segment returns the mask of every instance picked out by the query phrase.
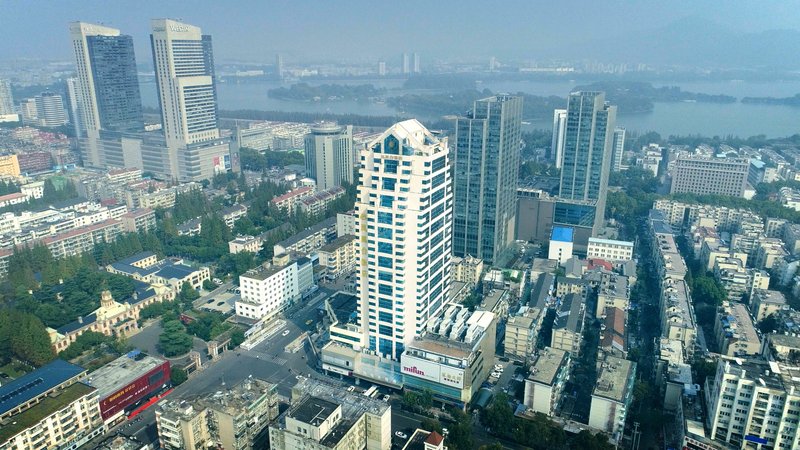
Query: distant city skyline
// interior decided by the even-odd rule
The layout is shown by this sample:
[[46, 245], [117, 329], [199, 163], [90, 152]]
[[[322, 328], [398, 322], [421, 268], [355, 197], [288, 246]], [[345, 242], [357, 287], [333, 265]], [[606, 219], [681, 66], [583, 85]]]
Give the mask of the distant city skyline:
[[[553, 59], [562, 55], [566, 59], [579, 59], [595, 54], [601, 59], [614, 56], [613, 42], [634, 45], [630, 37], [680, 23], [712, 22], [719, 25], [716, 32], [758, 33], [770, 30], [798, 30], [800, 11], [790, 4], [764, 3], [755, 8], [749, 1], [731, 1], [721, 8], [717, 5], [685, 1], [665, 2], [617, 2], [613, 5], [579, 3], [584, 14], [572, 14], [578, 2], [545, 3], [515, 2], [504, 4], [505, 9], [515, 13], [506, 14], [486, 2], [459, 2], [459, 9], [448, 2], [424, 5], [424, 15], [413, 4], [396, 12], [393, 21], [383, 21], [381, 34], [372, 34], [369, 39], [356, 39], [353, 33], [339, 33], [343, 29], [359, 30], [361, 24], [374, 23], [386, 14], [384, 5], [361, 1], [348, 3], [348, 8], [324, 3], [275, 5], [256, 2], [239, 3], [237, 8], [204, 0], [191, 9], [179, 3], [137, 2], [137, 8], [109, 7], [107, 3], [70, 1], [55, 3], [35, 1], [4, 3], [4, 33], [9, 37], [0, 43], [2, 59], [33, 58], [69, 61], [72, 52], [63, 40], [63, 29], [68, 21], [81, 20], [118, 28], [133, 36], [139, 63], [149, 60], [148, 25], [151, 19], [166, 17], [196, 23], [215, 36], [216, 53], [220, 61], [239, 60], [274, 64], [276, 53], [282, 53], [286, 62], [307, 61], [358, 61], [397, 60], [397, 54], [412, 49], [420, 55], [423, 65], [442, 58], [486, 61], [494, 55], [498, 60]], [[670, 45], [650, 50], [657, 56], [658, 51], [674, 52]], [[470, 29], [470, 45], [464, 45], [463, 29]], [[571, 31], [568, 38], [561, 31], [567, 24]], [[685, 46], [686, 42], [671, 42]]]

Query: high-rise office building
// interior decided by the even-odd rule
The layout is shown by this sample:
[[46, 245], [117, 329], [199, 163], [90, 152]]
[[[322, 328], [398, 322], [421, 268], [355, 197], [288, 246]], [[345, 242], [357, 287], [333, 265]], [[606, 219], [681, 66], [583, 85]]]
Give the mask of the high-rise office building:
[[622, 127], [615, 127], [613, 134], [611, 168], [611, 172], [620, 172], [622, 169], [622, 164], [623, 160], [626, 129]]
[[280, 79], [282, 79], [284, 75], [284, 70], [283, 59], [281, 54], [277, 54], [276, 57], [275, 70], [276, 76]]
[[419, 74], [421, 71], [420, 60], [420, 56], [417, 52], [413, 53], [413, 73]]
[[403, 74], [409, 74], [410, 72], [410, 61], [408, 53], [402, 53], [401, 64], [401, 69]]
[[37, 116], [40, 126], [47, 127], [58, 127], [67, 123], [67, 116], [61, 95], [53, 92], [45, 92], [35, 97]]
[[455, 134], [455, 150], [453, 156], [454, 176], [458, 181], [454, 186], [454, 220], [453, 247], [454, 255], [461, 257], [470, 255], [488, 262], [496, 262], [502, 253], [514, 239], [516, 212], [516, 194], [520, 160], [522, 97], [499, 95], [476, 101], [472, 110], [465, 116], [456, 119]]
[[420, 334], [428, 320], [442, 309], [447, 297], [450, 283], [452, 224], [452, 187], [447, 140], [436, 137], [417, 121], [412, 119], [395, 124], [360, 152], [360, 186], [355, 208], [357, 216], [359, 261], [358, 280], [360, 296], [357, 323], [361, 330], [361, 347], [397, 360], [407, 344]]
[[217, 116], [217, 100], [211, 36], [203, 35], [199, 27], [168, 19], [153, 19], [151, 41], [159, 100], [162, 114], [162, 126], [168, 150], [168, 166], [171, 177], [180, 180], [196, 180], [210, 178], [213, 174], [230, 168], [230, 155], [227, 141], [220, 138]]
[[601, 226], [604, 222], [604, 213], [611, 162], [611, 153], [616, 112], [616, 107], [605, 104], [605, 94], [601, 92], [574, 92], [569, 95], [559, 195], [560, 199], [576, 202], [594, 201], [596, 210], [594, 221], [595, 226]]
[[381, 76], [385, 76], [387, 72], [386, 67], [386, 62], [384, 61], [379, 61], [378, 64], [378, 75]]
[[5, 79], [0, 79], [0, 115], [4, 115], [15, 114], [14, 104], [10, 81]]
[[135, 132], [143, 130], [142, 108], [132, 36], [120, 34], [120, 30], [100, 25], [81, 22], [74, 22], [69, 25], [77, 72], [77, 81], [68, 81], [67, 86], [70, 99], [70, 110], [78, 112], [73, 124], [83, 138], [80, 142], [84, 165], [97, 167], [124, 166], [125, 162], [121, 152], [108, 151], [100, 142], [101, 131], [118, 132]]
[[552, 136], [550, 158], [553, 159], [556, 168], [561, 168], [563, 155], [565, 133], [566, 131], [566, 125], [567, 109], [556, 109], [554, 111]]
[[69, 120], [73, 128], [73, 132], [75, 133], [75, 137], [79, 138], [83, 136], [82, 129], [83, 131], [81, 106], [79, 104], [78, 99], [80, 88], [78, 79], [73, 77], [66, 80], [67, 96], [68, 104]]
[[320, 122], [311, 127], [310, 133], [305, 136], [305, 159], [307, 176], [316, 180], [316, 187], [319, 192], [341, 185], [343, 181], [353, 183], [354, 163], [355, 159], [353, 149], [352, 126], [340, 126], [333, 122]]

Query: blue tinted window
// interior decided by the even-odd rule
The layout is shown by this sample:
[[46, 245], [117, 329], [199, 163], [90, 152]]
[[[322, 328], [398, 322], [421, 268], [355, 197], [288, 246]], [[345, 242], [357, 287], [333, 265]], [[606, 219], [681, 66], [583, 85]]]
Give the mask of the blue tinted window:
[[393, 262], [392, 258], [388, 257], [379, 256], [378, 259], [378, 266], [384, 268], [392, 268], [393, 266]]
[[393, 323], [393, 316], [391, 313], [383, 312], [378, 312], [378, 317], [380, 321], [385, 322]]
[[380, 341], [380, 345], [379, 352], [384, 355], [391, 355], [392, 349], [392, 341], [385, 339], [381, 338]]
[[379, 238], [388, 239], [392, 239], [393, 232], [392, 229], [384, 227], [378, 227], [378, 236]]
[[380, 204], [381, 202], [381, 207], [386, 207], [390, 208], [393, 207], [394, 197], [389, 195], [381, 195]]
[[382, 189], [387, 190], [391, 190], [393, 191], [395, 189], [396, 179], [392, 178], [385, 177], [382, 181]]
[[392, 286], [384, 284], [379, 284], [378, 289], [379, 294], [384, 295], [391, 295], [393, 294], [393, 290]]
[[383, 336], [389, 336], [391, 337], [393, 333], [393, 329], [391, 326], [383, 325], [379, 325], [379, 334]]
[[393, 251], [393, 244], [386, 242], [379, 242], [378, 245], [378, 252], [380, 253], [384, 253], [391, 254]]
[[444, 188], [442, 188], [435, 192], [431, 195], [431, 204], [435, 203], [440, 200], [444, 197]]
[[388, 173], [397, 173], [398, 163], [398, 161], [392, 160], [385, 160], [384, 163], [384, 171]]
[[393, 276], [392, 274], [388, 272], [380, 271], [378, 274], [378, 279], [381, 281], [387, 281], [391, 282], [393, 280]]
[[379, 304], [379, 307], [382, 308], [388, 309], [392, 309], [392, 301], [390, 300], [384, 299], [380, 299], [378, 300]]
[[442, 228], [443, 223], [443, 219], [439, 219], [431, 225], [430, 231], [431, 233], [435, 233], [437, 231]]
[[432, 188], [435, 188], [444, 183], [445, 175], [444, 173], [440, 173], [440, 174], [433, 177], [432, 184]]
[[393, 222], [393, 217], [392, 213], [386, 212], [378, 212], [378, 223], [391, 225]]
[[443, 168], [444, 168], [446, 161], [446, 157], [442, 156], [442, 157], [435, 159], [431, 167], [432, 171], [437, 171]]

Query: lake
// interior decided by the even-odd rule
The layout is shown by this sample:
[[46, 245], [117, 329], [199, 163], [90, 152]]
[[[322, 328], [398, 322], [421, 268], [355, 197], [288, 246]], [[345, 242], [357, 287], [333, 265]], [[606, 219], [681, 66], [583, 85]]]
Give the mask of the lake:
[[[710, 136], [737, 135], [743, 137], [761, 134], [771, 137], [780, 137], [800, 133], [800, 108], [776, 105], [694, 103], [656, 103], [652, 112], [644, 114], [627, 115], [620, 111], [616, 124], [637, 132], [655, 131], [664, 136], [673, 135], [700, 134]], [[248, 109], [322, 113], [394, 116], [398, 113], [386, 104], [350, 101], [328, 102], [306, 102], [286, 101], [268, 98], [267, 90], [284, 85], [278, 82], [261, 82], [257, 83], [222, 83], [218, 84], [219, 108], [225, 110]], [[727, 81], [652, 83], [656, 86], [675, 85], [684, 90], [709, 94], [725, 94], [741, 98], [747, 96], [765, 96], [788, 97], [800, 93], [800, 81], [773, 82]], [[521, 92], [545, 96], [553, 95], [566, 96], [577, 83], [572, 80], [557, 81], [486, 81], [477, 83], [479, 89], [487, 88], [495, 92]], [[308, 84], [334, 83], [339, 84], [372, 84], [389, 90], [388, 96], [413, 92], [402, 88], [403, 80], [335, 80], [313, 81]], [[145, 106], [157, 107], [156, 87], [153, 82], [141, 83], [142, 100]], [[552, 128], [551, 120], [531, 122], [529, 128]]]

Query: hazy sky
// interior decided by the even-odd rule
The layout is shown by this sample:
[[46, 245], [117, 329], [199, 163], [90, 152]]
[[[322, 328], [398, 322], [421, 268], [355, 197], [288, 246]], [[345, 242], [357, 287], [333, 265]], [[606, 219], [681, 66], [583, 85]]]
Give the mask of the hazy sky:
[[67, 23], [74, 20], [101, 23], [118, 28], [134, 37], [138, 62], [150, 62], [149, 19], [160, 17], [180, 19], [200, 27], [213, 36], [215, 57], [218, 61], [245, 60], [272, 62], [276, 53], [282, 53], [286, 61], [313, 60], [373, 61], [384, 58], [392, 65], [402, 51], [418, 51], [425, 60], [441, 59], [484, 60], [490, 56], [528, 60], [551, 57], [574, 48], [585, 48], [595, 41], [607, 42], [610, 37], [624, 39], [626, 34], [664, 27], [686, 18], [711, 21], [731, 29], [746, 32], [800, 28], [800, 8], [795, 1], [628, 0], [472, 1], [363, 0], [351, 1], [188, 1], [0, 0], [0, 59], [37, 58], [71, 60]]

